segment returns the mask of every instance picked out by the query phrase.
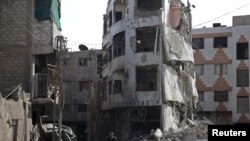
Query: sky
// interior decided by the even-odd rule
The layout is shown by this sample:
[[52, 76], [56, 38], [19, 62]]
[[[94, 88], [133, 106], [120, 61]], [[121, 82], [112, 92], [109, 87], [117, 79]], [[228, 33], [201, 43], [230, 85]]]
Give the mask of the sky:
[[[96, 48], [100, 49], [102, 41], [103, 21], [103, 16], [106, 12], [106, 9], [108, 0], [62, 0], [62, 15], [61, 19], [62, 27], [62, 35], [67, 37], [68, 41], [68, 48], [70, 48], [74, 51], [78, 51], [78, 44], [85, 44], [89, 49]], [[250, 0], [190, 0], [190, 3], [196, 7], [192, 9], [192, 23], [193, 27], [197, 28], [206, 27], [212, 27], [212, 23], [220, 23], [223, 25], [232, 26], [232, 16], [243, 15], [250, 15]], [[181, 0], [185, 3], [186, 3], [186, 0]]]

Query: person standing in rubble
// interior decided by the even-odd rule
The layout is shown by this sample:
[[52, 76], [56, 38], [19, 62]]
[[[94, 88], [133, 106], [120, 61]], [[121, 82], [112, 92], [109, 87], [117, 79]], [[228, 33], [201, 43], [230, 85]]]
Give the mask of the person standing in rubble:
[[109, 135], [106, 139], [106, 141], [118, 141], [117, 137], [114, 136], [114, 132], [109, 132]]

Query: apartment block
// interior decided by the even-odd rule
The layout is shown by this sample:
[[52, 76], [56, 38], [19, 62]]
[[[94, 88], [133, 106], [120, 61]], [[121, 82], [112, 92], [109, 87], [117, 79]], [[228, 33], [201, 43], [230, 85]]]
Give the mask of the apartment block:
[[63, 124], [69, 126], [73, 129], [77, 136], [77, 140], [87, 140], [87, 137], [90, 133], [90, 123], [92, 123], [92, 119], [90, 115], [94, 112], [92, 107], [93, 105], [92, 98], [94, 94], [94, 84], [96, 84], [100, 78], [102, 67], [102, 50], [82, 50], [75, 52], [70, 52], [67, 54], [63, 63], [63, 79], [64, 97], [63, 120]]
[[166, 1], [168, 0], [109, 0], [105, 14], [103, 18], [103, 64], [102, 77], [103, 83], [102, 93], [99, 94], [102, 100], [101, 111], [96, 117], [98, 134], [96, 134], [95, 139], [100, 140], [107, 136], [109, 131], [114, 131], [115, 135], [122, 141], [130, 140], [134, 137], [140, 135], [149, 134], [151, 129], [155, 129], [159, 128], [163, 131], [176, 130], [180, 127], [180, 123], [188, 117], [191, 118], [192, 109], [196, 106], [197, 92], [195, 86], [195, 75], [193, 69], [194, 63], [193, 52], [191, 44], [191, 37], [190, 4], [185, 5], [182, 1], [176, 0]]
[[250, 29], [250, 18], [249, 14], [244, 16], [234, 16], [232, 19], [233, 26], [228, 27], [219, 23], [215, 23], [212, 28], [205, 28], [207, 27], [192, 30], [192, 37], [193, 47], [195, 50], [194, 57], [195, 61], [196, 79], [196, 84], [199, 95], [199, 105], [200, 110], [199, 112], [200, 116], [205, 116], [217, 124], [234, 124], [249, 123], [250, 119], [249, 108], [250, 108], [249, 93], [250, 89], [249, 84], [249, 51]]

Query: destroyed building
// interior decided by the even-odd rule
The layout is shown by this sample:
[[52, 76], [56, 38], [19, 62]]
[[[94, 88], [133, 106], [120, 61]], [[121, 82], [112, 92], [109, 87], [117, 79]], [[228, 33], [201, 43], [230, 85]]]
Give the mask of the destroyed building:
[[[88, 50], [87, 48], [83, 48], [83, 50], [75, 52], [69, 52], [65, 58], [63, 70], [63, 77], [64, 99], [65, 99], [63, 109], [63, 124], [71, 127], [76, 134], [79, 141], [87, 140], [87, 136], [90, 135], [90, 127], [92, 122], [92, 118], [90, 115], [94, 112], [92, 108], [93, 103], [90, 98], [93, 94], [93, 84], [99, 80], [100, 78], [102, 63], [102, 50]], [[79, 45], [82, 46], [84, 45]]]
[[[15, 117], [10, 125], [12, 128], [13, 133], [11, 138], [15, 140], [28, 140], [31, 135], [31, 131], [25, 132], [29, 125], [28, 123], [24, 124], [20, 120], [20, 125], [18, 119], [23, 117], [21, 116], [28, 116], [22, 119], [24, 120], [28, 117], [28, 121], [32, 120], [33, 125], [37, 125], [39, 122], [40, 116], [51, 112], [54, 108], [48, 109], [48, 106], [56, 103], [56, 96], [50, 96], [52, 89], [51, 81], [53, 76], [49, 75], [56, 70], [54, 66], [50, 66], [47, 64], [55, 65], [56, 59], [55, 46], [56, 42], [55, 37], [59, 36], [61, 31], [60, 18], [60, 6], [61, 0], [1, 0], [0, 5], [0, 81], [0, 91], [2, 94], [3, 98], [13, 99], [13, 95], [9, 95], [18, 87], [22, 87], [23, 90], [30, 95], [31, 106], [25, 106], [25, 104], [20, 104], [20, 102], [7, 102], [10, 108], [4, 111], [4, 113], [14, 114], [12, 112], [16, 111], [13, 117]], [[1, 122], [1, 127], [6, 125], [2, 122]], [[10, 113], [9, 113], [11, 109], [16, 109]], [[21, 113], [16, 112], [20, 109]], [[19, 132], [23, 134], [20, 136]], [[24, 100], [25, 103], [28, 100]], [[7, 138], [2, 140], [8, 140]], [[1, 108], [5, 108], [1, 106]]]
[[250, 90], [249, 87], [249, 52], [250, 30], [250, 15], [244, 16], [234, 16], [232, 20], [233, 25], [229, 27], [216, 23], [210, 28], [198, 28], [192, 30], [193, 46], [195, 50], [194, 56], [195, 60], [196, 80], [196, 84], [199, 95], [199, 114], [202, 118], [204, 116], [208, 118], [216, 124], [233, 124], [250, 123], [250, 119], [249, 108], [250, 108], [249, 95]]
[[198, 96], [195, 85], [194, 61], [191, 40], [191, 23], [190, 4], [185, 5], [181, 0], [109, 0], [107, 6], [106, 13], [103, 18], [104, 22], [103, 27], [103, 67], [102, 76], [103, 82], [102, 103], [101, 107], [102, 113], [96, 116], [98, 133], [96, 137], [98, 141], [107, 136], [109, 131], [114, 131], [115, 135], [122, 141], [130, 140], [138, 134], [149, 134], [151, 129], [159, 128], [163, 131], [176, 130], [182, 125], [179, 124], [187, 119], [185, 118], [192, 118], [192, 109], [195, 107]]

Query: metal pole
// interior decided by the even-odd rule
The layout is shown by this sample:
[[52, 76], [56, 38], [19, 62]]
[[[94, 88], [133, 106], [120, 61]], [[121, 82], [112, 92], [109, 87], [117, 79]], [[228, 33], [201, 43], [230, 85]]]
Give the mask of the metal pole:
[[59, 93], [58, 106], [59, 122], [58, 120], [59, 124], [58, 128], [59, 132], [59, 141], [61, 141], [61, 137], [62, 121], [62, 109], [61, 105], [62, 99], [62, 85], [61, 70], [61, 62], [60, 64], [61, 59], [61, 55], [62, 51], [64, 51], [62, 46], [63, 44], [63, 36], [61, 36], [59, 37], [60, 41], [60, 50], [59, 48], [58, 55], [59, 53], [57, 60], [58, 58], [58, 63], [59, 75], [58, 73], [59, 77]]

